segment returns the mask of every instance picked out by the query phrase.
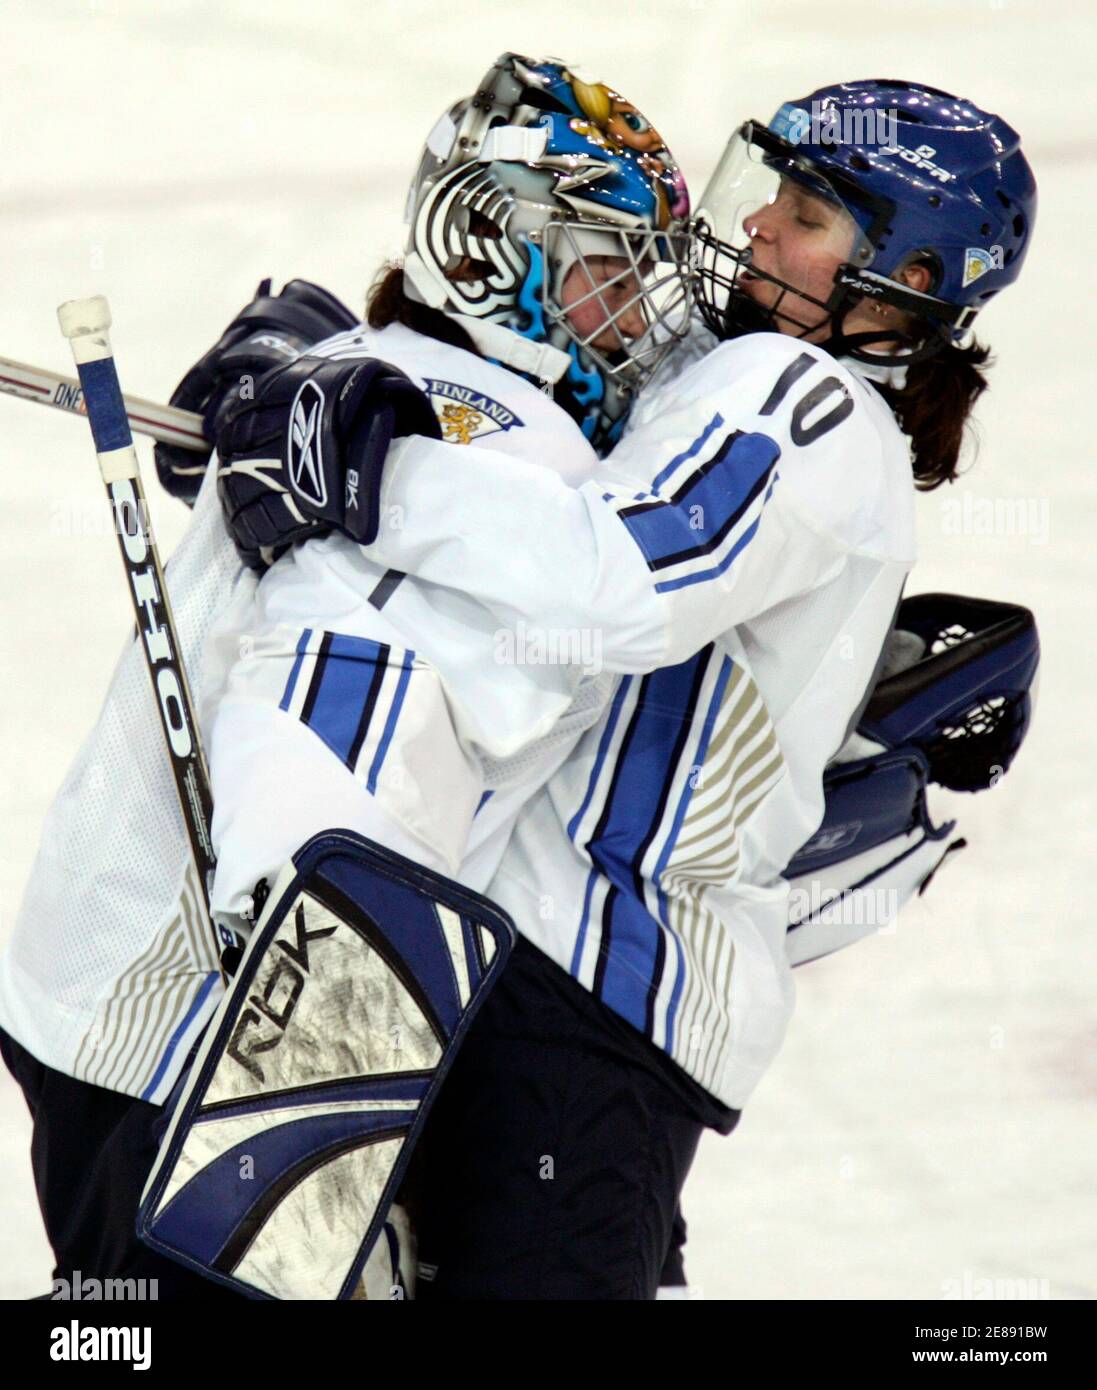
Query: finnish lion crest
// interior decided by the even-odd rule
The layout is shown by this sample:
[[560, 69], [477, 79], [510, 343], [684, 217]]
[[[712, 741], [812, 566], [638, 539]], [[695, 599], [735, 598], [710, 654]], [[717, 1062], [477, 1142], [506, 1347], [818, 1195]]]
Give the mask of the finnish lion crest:
[[456, 383], [434, 379], [426, 379], [426, 389], [440, 424], [444, 441], [465, 445], [487, 434], [524, 426], [524, 421], [505, 405], [473, 388]]

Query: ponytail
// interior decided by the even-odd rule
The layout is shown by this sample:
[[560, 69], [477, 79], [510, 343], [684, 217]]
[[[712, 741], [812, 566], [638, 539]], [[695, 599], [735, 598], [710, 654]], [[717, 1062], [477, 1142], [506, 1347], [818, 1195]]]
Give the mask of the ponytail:
[[901, 428], [911, 441], [913, 469], [917, 490], [930, 491], [958, 477], [957, 466], [969, 417], [975, 403], [989, 385], [984, 370], [990, 358], [990, 349], [973, 342], [969, 347], [961, 348], [949, 343], [938, 354], [908, 366], [906, 384], [902, 389], [880, 388]]

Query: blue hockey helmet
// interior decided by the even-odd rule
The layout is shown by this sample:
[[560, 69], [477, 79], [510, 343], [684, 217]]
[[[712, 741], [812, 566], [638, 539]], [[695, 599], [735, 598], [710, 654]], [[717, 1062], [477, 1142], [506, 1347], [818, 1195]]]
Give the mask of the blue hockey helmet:
[[687, 224], [689, 201], [684, 179], [658, 131], [622, 95], [604, 84], [584, 81], [562, 63], [506, 53], [489, 70], [473, 95], [452, 107], [432, 130], [408, 195], [405, 292], [456, 319], [485, 353], [513, 368], [557, 383], [557, 398], [575, 414], [594, 443], [607, 445], [622, 425], [632, 397], [688, 326], [691, 303], [688, 275], [692, 243]]
[[[792, 301], [799, 297], [827, 312], [835, 342], [852, 354], [886, 334], [842, 336], [846, 312], [864, 298], [895, 305], [917, 318], [923, 355], [964, 334], [987, 301], [1018, 277], [1031, 240], [1037, 200], [1034, 176], [1020, 148], [1020, 137], [1005, 121], [964, 100], [918, 83], [879, 79], [833, 85], [781, 106], [768, 127], [749, 121], [736, 132], [701, 201], [703, 255], [700, 285], [702, 312], [721, 337], [774, 325], [772, 313], [761, 323], [757, 299], [745, 293], [739, 275], [750, 265], [751, 252], [740, 223], [751, 207], [775, 199], [781, 180], [790, 180], [843, 210], [849, 245], [828, 299], [816, 299], [781, 281], [781, 302], [772, 306], [777, 316], [796, 323]], [[891, 278], [914, 263], [928, 267], [931, 281], [923, 294]], [[775, 279], [756, 269], [748, 273], [763, 281]]]

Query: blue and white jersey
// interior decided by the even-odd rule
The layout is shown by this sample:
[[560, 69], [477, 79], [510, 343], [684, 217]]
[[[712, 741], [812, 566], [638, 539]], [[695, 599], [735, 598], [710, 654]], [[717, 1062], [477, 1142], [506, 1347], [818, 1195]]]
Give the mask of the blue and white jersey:
[[[519, 784], [535, 787], [598, 716], [613, 682], [570, 661], [532, 665], [508, 650], [498, 615], [465, 592], [459, 566], [441, 584], [395, 573], [335, 532], [289, 551], [219, 619], [208, 643], [202, 703], [215, 811], [212, 829], [218, 860], [212, 903], [217, 915], [229, 921], [245, 914], [257, 877], [271, 876], [310, 835], [338, 823], [453, 878], [460, 873], [476, 813], [485, 795]], [[337, 359], [380, 358], [404, 370], [431, 397], [442, 431], [445, 457], [456, 457], [468, 446], [499, 462], [552, 472], [566, 488], [590, 476], [597, 458], [572, 418], [529, 381], [484, 358], [395, 324], [378, 331], [361, 325], [310, 349], [310, 355]], [[382, 523], [393, 529], [416, 525], [416, 516], [387, 510]], [[279, 792], [287, 784], [296, 788], [292, 799]]]
[[[167, 577], [192, 686], [205, 686], [205, 731], [223, 771], [216, 813], [232, 818], [235, 771], [269, 766], [269, 797], [259, 797], [259, 850], [279, 862], [315, 826], [354, 822], [357, 807], [387, 798], [420, 848], [448, 857], [468, 835], [459, 877], [499, 899], [523, 931], [727, 1104], [739, 1107], [779, 1044], [792, 999], [784, 956], [784, 863], [815, 829], [822, 811], [821, 774], [864, 690], [914, 549], [908, 452], [880, 398], [819, 350], [770, 335], [725, 345], [641, 404], [636, 425], [595, 479], [589, 447], [546, 397], [488, 363], [418, 339], [416, 363], [395, 328], [335, 345], [335, 352], [381, 352], [428, 388], [452, 447], [416, 439], [394, 449], [377, 552], [362, 553], [339, 538], [305, 545], [258, 586], [239, 567], [220, 519], [212, 470]], [[199, 925], [193, 872], [139, 648], [129, 642], [99, 721], [51, 809], [20, 917], [0, 964], [0, 1022], [44, 1062], [71, 1075], [154, 1101], [163, 1099], [219, 996], [215, 961]], [[379, 610], [367, 600], [392, 569], [412, 571]], [[269, 867], [247, 852], [238, 859], [238, 891]], [[273, 725], [286, 760], [250, 759]], [[551, 775], [511, 835], [514, 814], [535, 785]], [[460, 803], [437, 794], [453, 783]]]
[[[392, 846], [447, 873], [462, 859], [472, 823], [477, 831], [476, 887], [486, 887], [526, 780], [546, 776], [599, 714], [613, 682], [565, 665], [528, 668], [495, 642], [497, 620], [455, 588], [400, 582], [339, 537], [309, 543], [281, 561], [261, 582], [242, 568], [223, 522], [213, 466], [208, 470], [188, 529], [167, 566], [166, 580], [192, 690], [202, 695], [202, 724], [215, 785], [214, 839], [222, 856], [216, 883], [226, 912], [317, 829], [343, 824], [379, 838], [396, 826], [408, 839]], [[15, 928], [0, 958], [0, 1024], [44, 1063], [79, 1079], [154, 1102], [163, 1101], [222, 995], [216, 951], [202, 920], [201, 898], [141, 649], [130, 637], [126, 642], [101, 713], [52, 804]], [[401, 366], [431, 397], [451, 456], [469, 444], [491, 457], [538, 461], [576, 483], [593, 471], [597, 459], [571, 419], [533, 385], [489, 362], [396, 325], [378, 332], [362, 326], [321, 347], [330, 356], [380, 356]], [[368, 601], [381, 583], [389, 595], [380, 609]], [[485, 791], [497, 788], [479, 816]]]
[[[403, 442], [385, 490], [387, 504], [406, 506], [417, 525], [380, 535], [376, 552], [388, 562], [433, 577], [449, 561], [452, 542], [441, 516], [457, 523], [468, 590], [515, 620], [547, 628], [586, 625], [606, 667], [626, 674], [600, 721], [522, 813], [489, 891], [531, 939], [674, 1059], [724, 1104], [741, 1108], [780, 1046], [794, 999], [785, 946], [788, 888], [781, 871], [823, 818], [822, 775], [868, 688], [914, 554], [914, 490], [907, 444], [877, 391], [820, 349], [777, 335], [758, 335], [725, 344], [641, 403], [632, 429], [594, 479], [572, 490], [527, 471], [508, 477], [481, 454], [463, 450], [448, 470], [427, 441]], [[485, 558], [474, 576], [470, 556]]]

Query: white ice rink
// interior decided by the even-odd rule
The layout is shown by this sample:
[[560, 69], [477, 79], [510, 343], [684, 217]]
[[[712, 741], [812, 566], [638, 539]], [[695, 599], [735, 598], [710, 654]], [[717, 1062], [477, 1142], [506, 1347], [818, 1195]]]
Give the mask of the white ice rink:
[[[1097, 1295], [1094, 1154], [1097, 1150], [1097, 932], [1091, 919], [1096, 798], [1093, 537], [1097, 532], [1094, 222], [1097, 217], [1097, 8], [1092, 0], [925, 0], [918, 4], [778, 0], [634, 0], [614, 5], [534, 0], [192, 0], [7, 0], [0, 11], [0, 355], [69, 371], [54, 312], [59, 301], [101, 291], [111, 299], [120, 374], [129, 393], [162, 399], [264, 277], [316, 279], [356, 306], [381, 256], [396, 250], [406, 179], [433, 119], [506, 48], [559, 55], [620, 86], [660, 127], [698, 192], [733, 125], [835, 79], [902, 75], [969, 96], [1020, 129], [1042, 193], [1035, 243], [1022, 280], [986, 313], [980, 329], [1000, 358], [979, 411], [981, 446], [972, 469], [947, 499], [1031, 500], [1031, 534], [953, 534], [939, 492], [920, 500], [920, 557], [909, 591], [943, 589], [1019, 601], [1036, 610], [1044, 651], [1036, 723], [1013, 771], [991, 795], [934, 799], [936, 814], [956, 814], [969, 841], [891, 933], [798, 972], [799, 1005], [785, 1049], [729, 1140], [707, 1135], [686, 1191], [689, 1274], [707, 1298], [940, 1298], [966, 1280], [1025, 1280], [1052, 1299]], [[96, 713], [131, 618], [85, 423], [0, 395], [0, 937], [10, 931], [49, 801]], [[51, 1264], [30, 1179], [28, 1118], [18, 1088], [0, 1068], [0, 1296], [23, 1298], [48, 1289]], [[147, 442], [141, 452], [162, 544], [169, 551], [188, 515], [156, 487]]]

